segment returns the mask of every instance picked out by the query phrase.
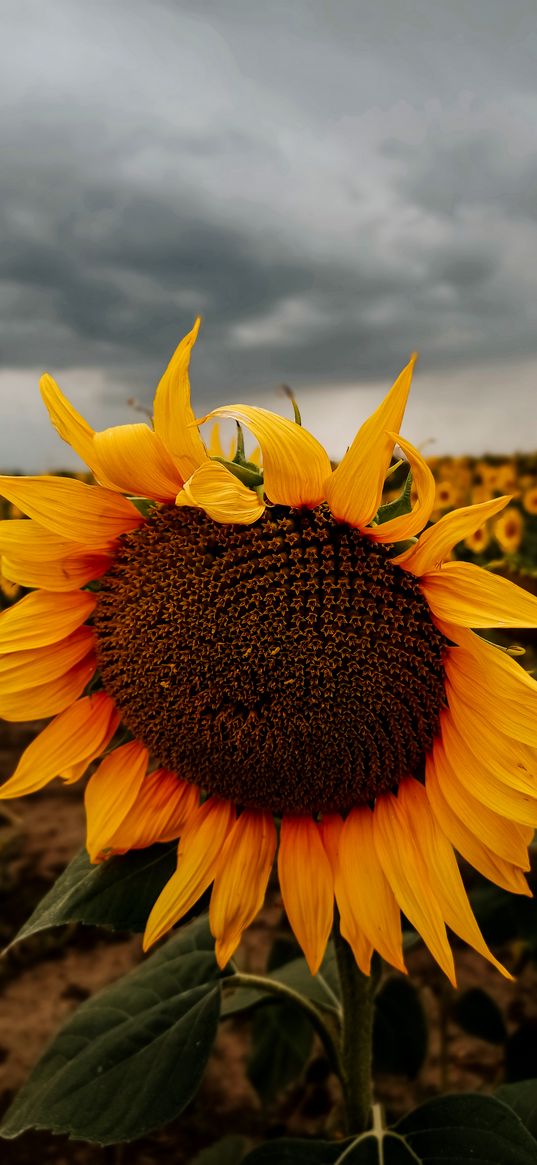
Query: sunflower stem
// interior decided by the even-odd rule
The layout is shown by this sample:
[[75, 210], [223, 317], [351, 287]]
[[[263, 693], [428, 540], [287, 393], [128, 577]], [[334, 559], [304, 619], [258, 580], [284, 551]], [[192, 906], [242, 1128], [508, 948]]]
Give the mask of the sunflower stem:
[[371, 1082], [372, 1059], [373, 1003], [376, 981], [374, 976], [365, 976], [358, 967], [351, 948], [341, 934], [338, 917], [334, 926], [334, 940], [340, 981], [343, 1010], [343, 1020], [341, 1040], [342, 1082], [344, 1096], [347, 1132], [351, 1134], [360, 1134], [368, 1128], [370, 1123], [372, 1099]]
[[322, 1011], [304, 996], [277, 979], [243, 972], [236, 972], [224, 978], [222, 986], [236, 988], [246, 988], [250, 990], [256, 990], [276, 996], [287, 1002], [292, 1002], [306, 1014], [322, 1043], [332, 1070], [342, 1079], [343, 1067], [340, 1056], [339, 1039], [339, 1016], [332, 1007]]

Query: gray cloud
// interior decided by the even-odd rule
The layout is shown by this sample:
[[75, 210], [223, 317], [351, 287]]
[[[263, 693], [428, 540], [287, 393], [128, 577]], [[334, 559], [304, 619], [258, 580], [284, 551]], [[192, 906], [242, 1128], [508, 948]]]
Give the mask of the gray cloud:
[[199, 310], [207, 322], [195, 362], [207, 401], [287, 380], [300, 386], [388, 377], [419, 346], [429, 370], [537, 356], [537, 142], [534, 56], [536, 37], [534, 0], [439, 4], [393, 0], [356, 6], [351, 0], [253, 6], [246, 1], [173, 3], [54, 0], [48, 5], [10, 1], [5, 21], [3, 167], [0, 176], [0, 223], [4, 260], [0, 281], [0, 354], [3, 366], [105, 369], [112, 384], [152, 385], [166, 359]]

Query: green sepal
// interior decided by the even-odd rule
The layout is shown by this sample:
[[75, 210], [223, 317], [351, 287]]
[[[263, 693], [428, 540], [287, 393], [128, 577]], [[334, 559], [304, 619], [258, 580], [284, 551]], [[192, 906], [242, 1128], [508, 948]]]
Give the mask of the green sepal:
[[156, 508], [158, 503], [153, 499], [149, 499], [144, 497], [131, 496], [127, 499], [132, 503], [142, 516], [148, 517], [151, 511]]
[[412, 508], [411, 496], [412, 480], [412, 473], [409, 467], [403, 487], [399, 496], [390, 502], [380, 507], [374, 519], [374, 525], [381, 525], [390, 520], [410, 513]]
[[255, 463], [246, 461], [240, 464], [222, 457], [214, 456], [211, 459], [225, 466], [227, 470], [235, 476], [249, 488], [254, 489], [263, 484], [263, 475], [259, 468]]

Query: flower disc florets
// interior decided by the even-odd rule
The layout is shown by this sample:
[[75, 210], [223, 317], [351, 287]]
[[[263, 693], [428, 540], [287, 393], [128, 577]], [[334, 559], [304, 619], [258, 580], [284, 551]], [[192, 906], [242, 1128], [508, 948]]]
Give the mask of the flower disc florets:
[[444, 699], [443, 638], [435, 626], [415, 576], [392, 564], [386, 551], [349, 526], [335, 522], [325, 505], [311, 511], [272, 507], [252, 526], [217, 524], [200, 510], [167, 506], [153, 513], [143, 527], [122, 537], [114, 566], [103, 579], [95, 617], [99, 661], [105, 688], [115, 697], [126, 726], [151, 749], [157, 761], [208, 791], [247, 807], [290, 813], [342, 811], [368, 803], [418, 769], [435, 736]]

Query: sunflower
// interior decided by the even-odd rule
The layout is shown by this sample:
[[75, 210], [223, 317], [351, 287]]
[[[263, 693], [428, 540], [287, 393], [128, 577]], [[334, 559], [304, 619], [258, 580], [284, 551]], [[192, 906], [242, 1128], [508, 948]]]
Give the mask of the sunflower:
[[519, 510], [514, 506], [510, 506], [495, 520], [493, 528], [494, 536], [501, 549], [506, 553], [513, 553], [517, 551], [520, 545], [523, 534], [524, 524], [522, 516]]
[[464, 545], [475, 554], [483, 553], [486, 549], [490, 541], [490, 535], [485, 524], [483, 525], [467, 537], [464, 541]]
[[[0, 617], [0, 711], [8, 720], [54, 717], [27, 748], [0, 793], [5, 799], [31, 793], [57, 777], [74, 782], [100, 757], [86, 787], [87, 847], [92, 860], [180, 837], [177, 868], [152, 907], [144, 940], [146, 949], [170, 929], [211, 885], [210, 919], [219, 965], [225, 966], [262, 904], [276, 853], [283, 905], [313, 974], [321, 964], [337, 903], [341, 929], [362, 971], [368, 974], [373, 950], [404, 972], [401, 913], [414, 925], [452, 982], [455, 968], [446, 926], [500, 968], [478, 929], [460, 876], [455, 850], [492, 881], [510, 891], [526, 894], [527, 847], [537, 823], [537, 683], [508, 655], [468, 629], [535, 626], [537, 598], [472, 564], [447, 560], [455, 544], [468, 538], [511, 499], [499, 498], [452, 512], [425, 529], [435, 503], [435, 481], [421, 454], [399, 435], [415, 359], [411, 359], [334, 471], [321, 444], [297, 423], [242, 403], [225, 406], [196, 421], [190, 404], [189, 363], [198, 323], [179, 346], [155, 392], [153, 428], [137, 423], [95, 433], [46, 375], [40, 385], [53, 424], [94, 473], [98, 486], [54, 476], [0, 478], [0, 490], [31, 519], [0, 523], [4, 574], [31, 592]], [[396, 443], [413, 473], [414, 502], [378, 509]], [[198, 427], [227, 417], [240, 423], [235, 459], [227, 461], [215, 436], [208, 452]], [[243, 454], [242, 425], [250, 430], [261, 449], [262, 470]]]
[[532, 486], [526, 490], [523, 496], [523, 505], [525, 510], [530, 514], [537, 514], [537, 486]]

